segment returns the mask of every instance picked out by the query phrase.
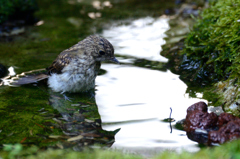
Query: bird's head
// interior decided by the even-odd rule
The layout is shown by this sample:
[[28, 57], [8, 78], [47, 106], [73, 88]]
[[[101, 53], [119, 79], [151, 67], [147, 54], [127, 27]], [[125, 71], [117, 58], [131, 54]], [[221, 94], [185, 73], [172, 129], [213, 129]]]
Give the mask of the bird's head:
[[93, 43], [92, 43], [94, 47], [94, 51], [91, 52], [92, 56], [94, 57], [96, 61], [110, 61], [116, 63], [120, 64], [119, 63], [119, 61], [115, 58], [114, 53], [114, 49], [112, 45], [109, 41], [104, 38], [97, 35], [92, 35], [88, 37]]

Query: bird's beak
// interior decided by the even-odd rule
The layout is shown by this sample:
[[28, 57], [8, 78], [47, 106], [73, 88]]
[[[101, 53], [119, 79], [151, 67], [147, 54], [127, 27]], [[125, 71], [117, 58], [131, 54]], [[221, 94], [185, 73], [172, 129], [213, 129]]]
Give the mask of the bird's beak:
[[121, 63], [114, 57], [113, 57], [109, 59], [109, 61], [119, 64]]

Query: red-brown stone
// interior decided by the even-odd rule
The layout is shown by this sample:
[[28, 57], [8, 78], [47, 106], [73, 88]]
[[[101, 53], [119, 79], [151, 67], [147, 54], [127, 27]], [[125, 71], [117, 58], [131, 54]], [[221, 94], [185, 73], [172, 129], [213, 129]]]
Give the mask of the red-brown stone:
[[[223, 113], [218, 116], [214, 113], [208, 113], [207, 111], [207, 107], [206, 103], [202, 102], [199, 102], [192, 105], [187, 109], [187, 113], [185, 123], [185, 131], [186, 131], [189, 138], [200, 143], [206, 143], [211, 145], [215, 143], [219, 143], [221, 144], [225, 142], [240, 138], [240, 120], [239, 118], [227, 113]], [[202, 131], [195, 131], [197, 129], [201, 129], [206, 131], [200, 132]], [[218, 131], [213, 131], [216, 130]]]
[[233, 114], [225, 113], [221, 113], [218, 118], [218, 124], [217, 122], [218, 127], [224, 126], [223, 125], [228, 123], [229, 121], [233, 121], [237, 119], [238, 119], [238, 117], [231, 115]]
[[236, 139], [240, 137], [240, 119], [237, 119], [233, 121], [230, 121], [219, 129], [218, 131], [210, 131], [208, 137], [208, 142], [211, 143], [218, 143], [222, 144], [222, 143]]
[[218, 120], [218, 118], [216, 114], [214, 113], [209, 113], [198, 110], [195, 110], [188, 114], [187, 115], [185, 123], [185, 129], [187, 132], [192, 131], [196, 129], [201, 129], [208, 130], [215, 126]]
[[188, 107], [187, 112], [187, 114], [191, 113], [193, 111], [198, 110], [203, 112], [207, 112], [207, 108], [208, 110], [207, 105], [206, 103], [201, 101], [201, 102], [196, 103]]

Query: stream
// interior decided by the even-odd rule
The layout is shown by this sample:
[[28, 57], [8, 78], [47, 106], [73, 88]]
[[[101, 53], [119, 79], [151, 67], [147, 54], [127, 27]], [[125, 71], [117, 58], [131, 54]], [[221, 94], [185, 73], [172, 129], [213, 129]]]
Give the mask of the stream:
[[[156, 1], [152, 2], [144, 1], [131, 1], [127, 2], [117, 1], [107, 7], [103, 2], [73, 1], [60, 1], [53, 4], [49, 1], [39, 1], [40, 10], [37, 14], [41, 19], [39, 25], [26, 27], [26, 32], [14, 37], [7, 38], [6, 42], [0, 43], [1, 55], [0, 63], [8, 68], [9, 74], [1, 78], [0, 85], [0, 150], [4, 144], [13, 144], [20, 143], [27, 148], [34, 145], [45, 151], [49, 148], [60, 149], [71, 148], [76, 151], [81, 151], [86, 147], [90, 148], [101, 147], [108, 147], [126, 152], [140, 154], [148, 157], [166, 150], [197, 152], [200, 148], [197, 143], [187, 139], [186, 132], [175, 128], [175, 123], [185, 118], [187, 108], [194, 103], [207, 100], [200, 99], [203, 95], [197, 92], [197, 98], [191, 98], [187, 92], [187, 85], [179, 79], [179, 75], [172, 73], [166, 66], [168, 59], [160, 55], [167, 36], [165, 32], [170, 29], [168, 16], [162, 16], [164, 8], [174, 4], [174, 2], [166, 2]], [[67, 94], [73, 101], [66, 101], [61, 94], [51, 91], [44, 82], [16, 87], [10, 87], [12, 80], [26, 75], [43, 71], [48, 67], [61, 51], [66, 49], [93, 33], [101, 35], [112, 43], [115, 50], [115, 54], [120, 64], [102, 63], [100, 74], [96, 77], [95, 99], [92, 92], [84, 93]], [[131, 7], [136, 4], [136, 10], [129, 10], [129, 5]], [[163, 122], [168, 118], [173, 118], [172, 122]], [[98, 17], [90, 17], [95, 12]]]
[[[118, 58], [122, 65], [108, 64], [103, 64], [102, 67], [107, 73], [97, 77], [96, 82], [97, 86], [96, 97], [96, 101], [103, 124], [103, 129], [110, 130], [121, 129], [115, 136], [115, 142], [111, 148], [122, 149], [129, 152], [135, 152], [143, 154], [154, 153], [158, 153], [162, 150], [173, 150], [180, 151], [184, 149], [191, 152], [199, 151], [198, 144], [189, 140], [185, 132], [173, 128], [171, 133], [170, 123], [161, 121], [170, 116], [170, 108], [172, 108], [172, 113], [171, 117], [177, 121], [185, 118], [187, 107], [201, 100], [197, 98], [190, 98], [185, 92], [188, 86], [180, 80], [178, 75], [171, 73], [171, 71], [162, 71], [133, 66], [132, 63], [137, 59], [144, 59], [161, 63], [166, 63], [167, 59], [159, 54], [162, 46], [165, 42], [163, 38], [167, 36], [163, 33], [169, 29], [168, 23], [168, 19], [164, 18], [153, 18], [147, 17], [133, 21], [131, 24], [110, 27], [109, 30], [104, 30], [102, 36], [106, 37], [112, 43], [115, 48], [116, 55], [124, 55], [125, 58]], [[176, 123], [172, 121], [172, 126]]]

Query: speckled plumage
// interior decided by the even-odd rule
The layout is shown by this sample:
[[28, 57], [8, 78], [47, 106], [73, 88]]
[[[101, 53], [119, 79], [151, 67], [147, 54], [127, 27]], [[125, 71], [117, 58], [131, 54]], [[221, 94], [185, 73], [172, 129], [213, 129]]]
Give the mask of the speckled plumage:
[[[60, 93], [69, 92], [85, 92], [95, 87], [95, 79], [97, 75], [101, 65], [101, 61], [106, 61], [108, 60], [117, 63], [119, 63], [114, 56], [114, 49], [111, 43], [106, 39], [96, 35], [92, 35], [79, 42], [75, 45], [61, 52], [58, 56], [53, 62], [47, 69], [48, 84], [51, 89], [56, 92], [62, 92]], [[22, 80], [24, 84], [28, 84]]]

